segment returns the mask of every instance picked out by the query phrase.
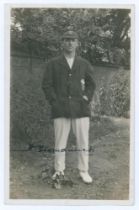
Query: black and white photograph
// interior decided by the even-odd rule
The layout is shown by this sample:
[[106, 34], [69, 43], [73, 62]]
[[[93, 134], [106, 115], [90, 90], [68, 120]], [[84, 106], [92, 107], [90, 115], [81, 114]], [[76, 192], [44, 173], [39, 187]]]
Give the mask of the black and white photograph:
[[92, 201], [125, 203], [130, 204], [133, 199], [134, 180], [133, 179], [133, 131], [132, 126], [133, 114], [132, 99], [133, 67], [132, 54], [134, 9], [133, 5], [123, 6], [89, 6], [64, 6], [58, 7], [38, 6], [26, 6], [22, 5], [8, 7], [9, 27], [9, 54], [10, 64], [8, 69], [9, 79], [9, 136], [7, 149], [9, 154], [8, 177], [8, 201], [18, 202], [20, 200], [27, 202], [31, 200], [51, 202], [55, 200], [74, 203], [82, 201], [88, 204]]

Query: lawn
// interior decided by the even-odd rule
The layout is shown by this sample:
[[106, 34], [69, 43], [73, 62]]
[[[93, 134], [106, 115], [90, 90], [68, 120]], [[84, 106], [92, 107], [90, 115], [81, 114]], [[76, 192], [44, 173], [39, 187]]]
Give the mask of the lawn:
[[[54, 188], [52, 179], [54, 154], [48, 151], [39, 151], [37, 147], [24, 151], [11, 151], [11, 158], [10, 197], [13, 199], [71, 199], [114, 200], [128, 200], [129, 196], [129, 120], [121, 118], [117, 119], [114, 118], [110, 119], [101, 119], [98, 121], [92, 121], [90, 129], [90, 173], [94, 180], [92, 184], [88, 185], [84, 184], [79, 177], [78, 171], [76, 168], [76, 152], [67, 152], [66, 159], [67, 167], [65, 171], [65, 176], [66, 182], [62, 186], [60, 190]], [[68, 149], [75, 148], [75, 139], [71, 133], [69, 140]]]
[[[11, 78], [10, 127], [10, 198], [15, 199], [81, 199], [114, 200], [128, 200], [129, 196], [129, 160], [130, 136], [129, 132], [130, 128], [130, 120], [122, 117], [118, 118], [101, 116], [99, 111], [96, 116], [92, 116], [91, 120], [90, 131], [90, 173], [94, 180], [92, 184], [88, 185], [84, 184], [79, 177], [76, 167], [77, 163], [75, 151], [67, 152], [66, 160], [67, 166], [65, 173], [65, 180], [60, 190], [54, 188], [52, 180], [54, 155], [49, 149], [53, 149], [54, 143], [54, 139], [53, 122], [50, 117], [51, 113], [49, 104], [45, 100], [41, 87], [42, 76], [45, 68], [44, 62], [35, 60], [32, 64], [32, 72], [29, 68], [29, 61], [26, 59], [13, 58], [11, 61]], [[105, 88], [115, 73], [115, 69], [110, 69], [99, 67], [95, 67], [95, 74], [97, 86], [97, 91], [105, 82]], [[69, 137], [68, 148], [74, 150], [75, 146], [75, 138], [71, 132]], [[95, 110], [92, 111], [96, 114]]]

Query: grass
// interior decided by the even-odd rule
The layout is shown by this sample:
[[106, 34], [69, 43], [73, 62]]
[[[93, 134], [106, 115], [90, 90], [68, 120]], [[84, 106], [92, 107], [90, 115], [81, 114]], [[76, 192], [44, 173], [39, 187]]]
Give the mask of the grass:
[[[101, 117], [99, 94], [99, 89], [104, 85], [108, 88], [110, 83], [116, 72], [116, 69], [105, 68], [99, 67], [95, 67], [95, 79], [97, 86], [97, 90], [94, 99], [92, 110], [93, 115], [91, 119], [91, 124], [89, 136], [90, 142], [90, 173], [94, 178], [94, 183], [88, 186], [83, 183], [80, 179], [76, 167], [77, 160], [76, 153], [67, 153], [66, 160], [67, 164], [66, 175], [67, 181], [61, 190], [54, 189], [51, 177], [53, 173], [53, 166], [54, 154], [43, 150], [43, 148], [51, 149], [54, 145], [54, 137], [53, 122], [50, 117], [51, 113], [49, 104], [46, 101], [41, 88], [42, 75], [46, 65], [41, 60], [33, 60], [32, 71], [29, 67], [29, 61], [26, 59], [12, 58], [11, 67], [11, 102], [10, 110], [11, 119], [10, 126], [11, 130], [10, 137], [10, 147], [11, 151], [10, 166], [10, 197], [14, 199], [93, 199], [124, 200], [128, 199], [129, 195], [129, 119], [120, 118], [120, 119]], [[69, 138], [67, 149], [75, 148], [76, 142], [72, 132], [71, 131]]]
[[[29, 60], [24, 58], [14, 57], [11, 60], [11, 104], [10, 109], [11, 120], [10, 124], [11, 132], [11, 141], [10, 141], [12, 149], [26, 149], [33, 144], [37, 144], [44, 145], [48, 147], [54, 144], [53, 139], [53, 129], [51, 117], [51, 112], [49, 104], [46, 102], [41, 86], [42, 79], [43, 73], [45, 69], [45, 63], [42, 61], [37, 59], [32, 61], [32, 69], [30, 70]], [[97, 67], [95, 65], [94, 70], [94, 75], [97, 88], [91, 108], [92, 116], [96, 115], [100, 117], [101, 114], [106, 114], [110, 110], [109, 103], [111, 99], [107, 100], [100, 100], [100, 91], [101, 87], [105, 87], [106, 90], [109, 89], [110, 83], [112, 79], [117, 71], [117, 69]], [[105, 127], [100, 129], [105, 132]]]
[[[91, 121], [90, 134], [90, 148], [91, 148], [89, 157], [90, 161], [89, 163], [90, 167], [89, 171], [91, 175], [94, 179], [93, 183], [89, 185], [84, 184], [79, 177], [78, 170], [76, 169], [77, 163], [77, 156], [76, 152], [67, 152], [66, 157], [66, 168], [65, 173], [66, 181], [62, 185], [60, 190], [54, 188], [53, 182], [51, 177], [54, 172], [53, 166], [54, 164], [54, 154], [49, 152], [45, 151], [38, 152], [37, 150], [23, 151], [11, 151], [11, 156], [10, 160], [11, 164], [10, 191], [10, 198], [15, 199], [71, 199], [112, 200], [129, 200], [129, 120], [121, 118], [117, 124], [114, 119], [109, 122], [101, 119], [99, 123]], [[72, 138], [72, 134], [71, 134], [68, 145], [68, 149], [74, 148], [75, 144], [75, 138]], [[100, 129], [106, 127], [102, 130]]]

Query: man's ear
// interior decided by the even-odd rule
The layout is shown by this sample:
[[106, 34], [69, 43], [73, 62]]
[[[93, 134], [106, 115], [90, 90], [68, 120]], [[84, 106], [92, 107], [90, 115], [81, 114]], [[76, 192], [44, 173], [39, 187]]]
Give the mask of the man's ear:
[[77, 49], [80, 48], [81, 44], [79, 40], [77, 40], [77, 48], [76, 46]]
[[80, 41], [78, 39], [77, 41], [77, 47], [78, 49], [81, 45]]

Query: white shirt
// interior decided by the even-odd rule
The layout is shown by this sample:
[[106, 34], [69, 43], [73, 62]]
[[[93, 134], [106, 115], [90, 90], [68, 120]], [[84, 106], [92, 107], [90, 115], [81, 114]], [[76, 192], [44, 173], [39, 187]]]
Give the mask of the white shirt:
[[71, 69], [73, 65], [74, 59], [74, 57], [70, 58], [66, 57], [67, 62], [70, 68]]

